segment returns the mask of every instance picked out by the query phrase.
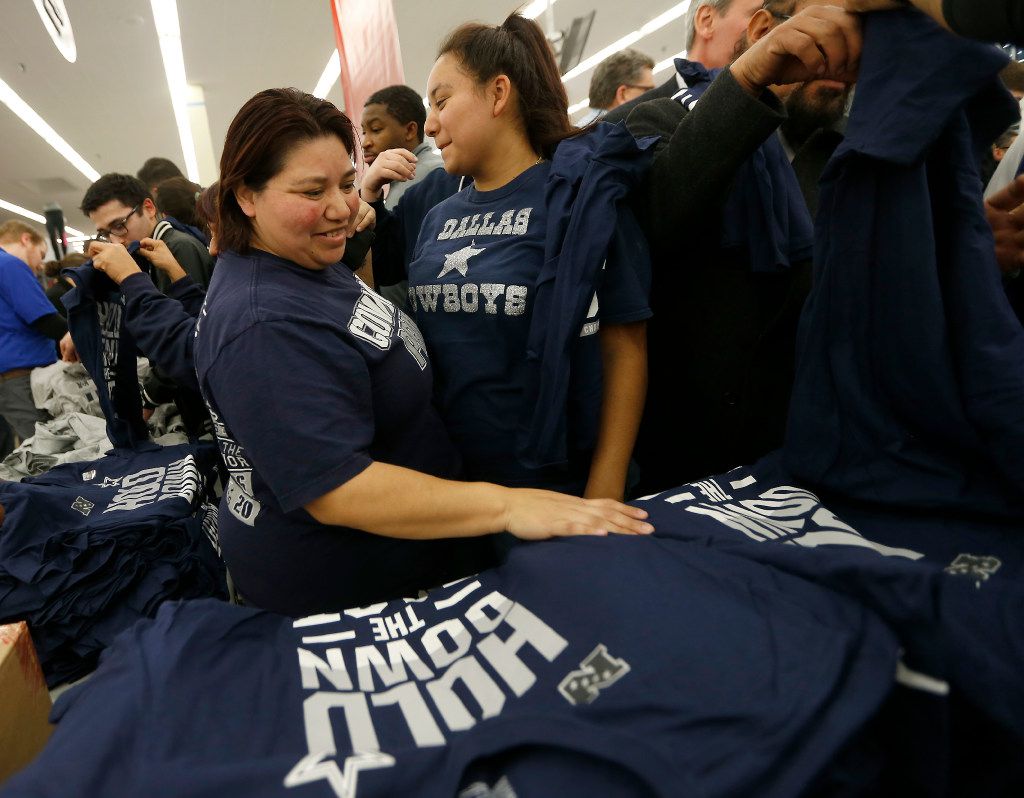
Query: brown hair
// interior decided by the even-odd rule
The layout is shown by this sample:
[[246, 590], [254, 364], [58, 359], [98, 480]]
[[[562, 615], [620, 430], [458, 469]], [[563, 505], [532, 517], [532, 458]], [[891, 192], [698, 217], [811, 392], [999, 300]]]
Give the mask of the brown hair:
[[196, 202], [196, 218], [200, 222], [200, 226], [208, 232], [211, 232], [210, 224], [216, 224], [217, 218], [216, 210], [217, 206], [217, 198], [219, 190], [219, 181], [216, 181], [208, 187], [200, 192]]
[[506, 75], [515, 87], [519, 114], [531, 146], [544, 157], [550, 158], [559, 142], [580, 132], [570, 123], [567, 111], [568, 99], [552, 50], [540, 27], [532, 21], [514, 12], [498, 27], [469, 22], [455, 29], [439, 47], [438, 57], [451, 53], [458, 58], [462, 66], [481, 84], [501, 74]]
[[197, 218], [196, 211], [197, 197], [202, 187], [183, 177], [173, 177], [158, 183], [154, 197], [155, 204], [161, 213], [171, 216], [182, 223], [200, 228], [204, 227]]
[[162, 157], [150, 157], [137, 172], [137, 178], [145, 184], [147, 188], [157, 185], [163, 181], [173, 177], [184, 177], [183, 173], [173, 161]]
[[0, 225], [0, 243], [15, 243], [19, 241], [25, 233], [29, 235], [34, 244], [41, 244], [45, 242], [44, 236], [35, 228], [25, 223], [18, 220], [10, 220]]
[[1007, 88], [1011, 91], [1024, 92], [1024, 64], [1014, 61], [1012, 61], [998, 74]]
[[355, 151], [355, 138], [352, 124], [348, 117], [331, 103], [294, 88], [262, 90], [243, 105], [229, 126], [220, 163], [220, 181], [216, 196], [216, 215], [214, 221], [220, 251], [232, 250], [242, 255], [248, 252], [252, 236], [251, 222], [241, 209], [234, 192], [244, 186], [255, 191], [262, 190], [270, 179], [280, 172], [290, 151], [301, 143], [327, 136], [339, 138], [351, 156]]
[[655, 63], [649, 56], [634, 49], [627, 49], [614, 53], [599, 64], [592, 75], [589, 91], [589, 104], [591, 108], [609, 109], [615, 100], [616, 92], [621, 85], [633, 84], [641, 78], [641, 73], [645, 68], [653, 70]]
[[72, 268], [80, 266], [89, 260], [89, 256], [83, 253], [71, 252], [57, 262], [58, 266], [57, 273], [66, 268]]

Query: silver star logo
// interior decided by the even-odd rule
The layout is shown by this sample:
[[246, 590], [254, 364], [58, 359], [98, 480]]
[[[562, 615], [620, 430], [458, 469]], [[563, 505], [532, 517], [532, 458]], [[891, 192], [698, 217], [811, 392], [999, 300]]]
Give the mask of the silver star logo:
[[438, 276], [438, 280], [450, 272], [457, 270], [462, 276], [466, 276], [468, 271], [468, 259], [484, 251], [484, 248], [476, 248], [473, 246], [474, 240], [471, 244], [445, 256], [445, 264]]

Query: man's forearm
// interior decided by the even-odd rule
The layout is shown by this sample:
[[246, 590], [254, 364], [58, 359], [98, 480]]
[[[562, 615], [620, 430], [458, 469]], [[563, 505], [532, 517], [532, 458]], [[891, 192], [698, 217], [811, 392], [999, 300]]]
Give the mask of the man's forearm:
[[627, 126], [634, 136], [659, 135], [663, 138], [657, 145], [654, 164], [647, 178], [643, 224], [651, 237], [670, 244], [681, 229], [704, 217], [717, 216], [739, 168], [778, 127], [787, 116], [775, 96], [766, 90], [759, 99], [748, 95], [727, 70], [717, 77], [694, 108], [687, 113], [676, 101], [666, 99], [656, 100], [638, 106], [628, 117]]
[[68, 331], [68, 327], [66, 321], [57, 313], [53, 313], [39, 318], [31, 324], [32, 328], [37, 332], [55, 341], [60, 341]]

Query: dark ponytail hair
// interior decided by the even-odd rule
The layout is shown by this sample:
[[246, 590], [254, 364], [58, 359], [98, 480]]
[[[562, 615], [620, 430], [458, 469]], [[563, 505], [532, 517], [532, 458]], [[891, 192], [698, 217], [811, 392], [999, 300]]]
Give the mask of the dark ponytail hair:
[[475, 23], [466, 23], [455, 29], [444, 41], [438, 51], [438, 57], [451, 54], [458, 58], [463, 68], [482, 84], [501, 74], [506, 75], [515, 87], [520, 117], [530, 144], [543, 157], [550, 158], [559, 142], [580, 132], [569, 122], [567, 95], [551, 48], [540, 27], [533, 21], [513, 12], [501, 25], [496, 27]]

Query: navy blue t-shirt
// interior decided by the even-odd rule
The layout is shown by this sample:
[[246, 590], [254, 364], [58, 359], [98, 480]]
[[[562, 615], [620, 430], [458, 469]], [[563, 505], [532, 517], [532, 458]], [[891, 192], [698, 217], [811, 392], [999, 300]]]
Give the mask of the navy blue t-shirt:
[[457, 456], [430, 401], [432, 373], [421, 335], [410, 319], [368, 288], [342, 263], [317, 271], [257, 250], [248, 255], [221, 254], [197, 328], [194, 355], [197, 372], [230, 477], [220, 509], [221, 539], [226, 562], [246, 602], [291, 614], [334, 609], [435, 584], [454, 542], [398, 540], [316, 522], [302, 507], [358, 475], [375, 460], [443, 477], [457, 476]]
[[0, 481], [0, 502], [7, 513], [0, 530], [0, 622], [27, 620], [47, 679], [51, 687], [93, 670], [99, 652], [140, 618], [153, 615], [162, 600], [227, 595], [222, 565], [214, 549], [217, 540], [216, 507], [211, 501], [217, 451], [210, 442], [164, 447], [149, 443], [134, 451], [121, 448], [95, 461], [64, 464], [20, 483]]
[[[884, 794], [942, 795], [1003, 795], [1007, 784], [1018, 786], [1024, 778], [1024, 762], [1019, 755], [1024, 737], [1024, 690], [1019, 675], [1024, 667], [1024, 549], [1020, 544], [1020, 523], [983, 517], [966, 511], [897, 509], [829, 497], [825, 502], [787, 469], [779, 451], [754, 464], [638, 500], [656, 528], [656, 536], [688, 541], [784, 571], [849, 596], [878, 615], [898, 635], [903, 650], [896, 680], [905, 688], [880, 729], [900, 747], [888, 752], [901, 775], [913, 774], [914, 787]], [[866, 764], [879, 744], [877, 737], [860, 750]], [[868, 790], [827, 794], [883, 794], [881, 790]]]
[[620, 324], [644, 320], [650, 316], [647, 300], [650, 274], [636, 272], [634, 263], [607, 263], [573, 355], [573, 393], [569, 401], [570, 468], [530, 469], [516, 459], [517, 431], [521, 421], [527, 365], [527, 347], [535, 286], [543, 265], [546, 226], [545, 189], [551, 164], [546, 161], [527, 170], [505, 186], [492, 191], [479, 191], [473, 185], [435, 206], [424, 219], [409, 273], [409, 298], [436, 368], [435, 395], [440, 413], [464, 461], [468, 477], [515, 486], [540, 487], [578, 493], [584, 488], [596, 439], [601, 399], [601, 368], [598, 332], [601, 324]]
[[[787, 798], [804, 794], [891, 692], [898, 648], [894, 635], [855, 602], [785, 573], [697, 545], [670, 539], [613, 536], [563, 539], [515, 548], [506, 565], [414, 598], [295, 620], [212, 602], [193, 602], [163, 609], [155, 622], [137, 626], [122, 638], [91, 680], [63, 695], [53, 711], [58, 730], [40, 759], [8, 783], [9, 797], [54, 795], [73, 784], [95, 795], [431, 797], [471, 796], [504, 779], [515, 796], [749, 796]], [[594, 793], [594, 768], [618, 776]], [[495, 757], [526, 752], [525, 761], [496, 763]], [[583, 765], [590, 773], [578, 782], [568, 777]]]

